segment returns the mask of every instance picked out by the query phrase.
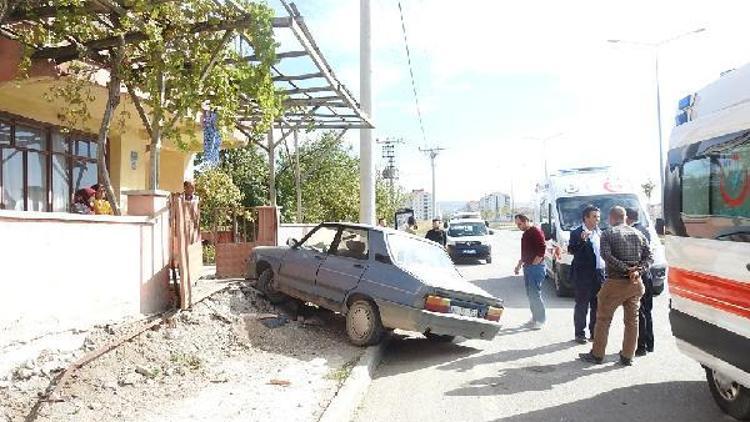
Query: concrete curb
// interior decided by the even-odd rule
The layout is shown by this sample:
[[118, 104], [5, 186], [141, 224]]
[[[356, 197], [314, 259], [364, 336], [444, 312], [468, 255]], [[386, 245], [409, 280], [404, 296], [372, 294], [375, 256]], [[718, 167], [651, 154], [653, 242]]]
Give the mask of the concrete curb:
[[352, 420], [358, 407], [363, 399], [372, 380], [372, 376], [375, 370], [381, 361], [385, 350], [390, 340], [390, 336], [385, 336], [383, 340], [379, 345], [368, 347], [352, 370], [349, 376], [338, 391], [318, 420], [320, 422], [347, 422]]

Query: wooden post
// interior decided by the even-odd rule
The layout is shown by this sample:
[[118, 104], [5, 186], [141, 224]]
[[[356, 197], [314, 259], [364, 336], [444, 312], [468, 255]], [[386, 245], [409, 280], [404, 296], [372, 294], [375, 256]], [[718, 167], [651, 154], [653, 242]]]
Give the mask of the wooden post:
[[273, 207], [277, 207], [277, 199], [275, 183], [275, 146], [273, 130], [273, 124], [268, 133], [267, 137], [268, 145], [267, 143], [268, 155], [269, 181], [269, 205]]
[[296, 223], [303, 223], [302, 200], [301, 184], [300, 163], [300, 159], [298, 139], [298, 133], [297, 129], [294, 129], [293, 138], [294, 142], [295, 158], [295, 169], [296, 191], [297, 206], [296, 207]]

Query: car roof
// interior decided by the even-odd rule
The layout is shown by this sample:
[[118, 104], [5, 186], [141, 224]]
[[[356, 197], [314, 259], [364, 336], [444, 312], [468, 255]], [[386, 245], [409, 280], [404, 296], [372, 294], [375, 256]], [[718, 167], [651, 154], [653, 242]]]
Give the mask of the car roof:
[[485, 224], [485, 220], [473, 218], [464, 218], [460, 219], [454, 219], [450, 221], [449, 220], [449, 224], [456, 223], [458, 224], [463, 223], [478, 223]]
[[338, 225], [355, 228], [364, 229], [380, 230], [385, 229], [382, 227], [369, 225], [369, 224], [356, 223], [352, 222], [336, 222], [331, 221], [327, 222], [324, 222], [320, 225]]

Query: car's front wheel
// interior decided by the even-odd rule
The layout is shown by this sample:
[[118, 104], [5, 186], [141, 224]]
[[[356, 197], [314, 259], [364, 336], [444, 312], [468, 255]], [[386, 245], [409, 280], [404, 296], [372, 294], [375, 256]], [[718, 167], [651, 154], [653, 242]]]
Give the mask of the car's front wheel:
[[705, 368], [710, 390], [713, 397], [721, 409], [731, 416], [739, 420], [750, 420], [750, 390], [739, 384], [735, 381], [710, 368]]
[[346, 325], [347, 333], [352, 343], [358, 346], [367, 346], [379, 343], [383, 336], [384, 330], [378, 309], [374, 303], [365, 299], [357, 299], [349, 307], [346, 317]]
[[284, 293], [277, 291], [274, 286], [274, 282], [273, 278], [274, 276], [273, 272], [270, 268], [266, 268], [260, 275], [258, 279], [258, 287], [265, 295], [272, 304], [279, 304], [285, 301], [287, 297]]

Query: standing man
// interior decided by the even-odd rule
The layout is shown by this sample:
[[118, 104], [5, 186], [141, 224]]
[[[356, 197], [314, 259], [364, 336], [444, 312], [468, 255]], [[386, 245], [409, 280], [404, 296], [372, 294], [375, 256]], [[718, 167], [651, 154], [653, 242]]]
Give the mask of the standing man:
[[598, 306], [593, 347], [590, 352], [578, 355], [582, 361], [599, 364], [603, 362], [612, 318], [615, 311], [619, 306], [623, 306], [624, 322], [624, 335], [622, 348], [619, 354], [621, 365], [631, 366], [637, 344], [638, 330], [638, 311], [640, 298], [645, 291], [641, 277], [649, 268], [653, 260], [649, 246], [644, 236], [636, 229], [626, 225], [626, 212], [623, 207], [614, 206], [609, 213], [610, 228], [601, 234], [601, 256], [605, 260], [607, 277], [598, 295]]
[[[651, 271], [647, 271], [641, 275], [645, 290], [640, 302], [639, 315], [638, 313], [639, 329], [637, 348], [635, 354], [637, 356], [643, 356], [654, 350], [654, 339], [652, 315], [653, 301], [653, 283], [650, 272]], [[650, 245], [651, 237], [649, 232], [645, 226], [639, 221], [639, 211], [635, 208], [629, 208], [626, 210], [627, 216], [627, 224], [642, 233]]]
[[597, 311], [597, 295], [604, 279], [605, 263], [600, 254], [600, 246], [601, 230], [599, 229], [600, 211], [597, 207], [590, 205], [584, 209], [582, 216], [583, 224], [571, 232], [568, 252], [574, 255], [571, 267], [571, 279], [573, 283], [575, 295], [574, 321], [575, 341], [581, 345], [587, 342], [585, 333], [587, 314], [589, 314], [589, 321], [588, 326], [591, 340], [594, 336]]
[[426, 234], [426, 238], [439, 244], [445, 248], [447, 240], [445, 231], [442, 228], [442, 222], [440, 218], [436, 217], [432, 219], [432, 228]]
[[524, 278], [527, 296], [529, 300], [532, 317], [528, 324], [532, 328], [537, 330], [542, 328], [546, 320], [546, 314], [541, 292], [542, 284], [545, 278], [545, 271], [544, 258], [546, 249], [545, 238], [541, 230], [533, 225], [528, 217], [523, 214], [517, 214], [514, 219], [516, 226], [523, 232], [521, 243], [521, 258], [515, 268], [514, 272], [517, 276], [523, 266]]

